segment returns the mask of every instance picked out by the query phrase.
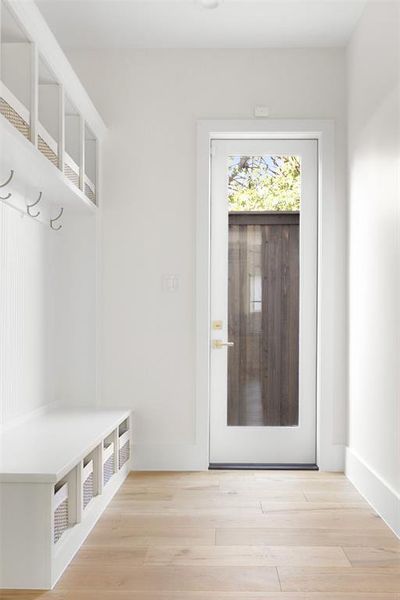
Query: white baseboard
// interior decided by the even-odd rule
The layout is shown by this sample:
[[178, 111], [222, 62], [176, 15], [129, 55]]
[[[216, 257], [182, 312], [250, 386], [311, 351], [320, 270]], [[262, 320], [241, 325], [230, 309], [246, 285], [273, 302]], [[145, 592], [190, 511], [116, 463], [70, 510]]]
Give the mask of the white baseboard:
[[[208, 449], [205, 445], [199, 444], [135, 444], [133, 451], [134, 460], [133, 467], [134, 471], [200, 471], [207, 470], [209, 465], [208, 458]], [[344, 457], [345, 454], [343, 445], [332, 445], [325, 448], [323, 454], [318, 463], [320, 470], [327, 471], [343, 472], [345, 460]]]
[[180, 444], [172, 444], [148, 445], [136, 444], [133, 449], [133, 470], [138, 471], [200, 471], [208, 469], [208, 460], [203, 446], [195, 444], [190, 445]]
[[347, 447], [346, 452], [346, 466], [345, 473], [348, 478], [361, 494], [382, 518], [398, 537], [400, 537], [400, 495], [394, 490], [375, 472], [351, 449]]

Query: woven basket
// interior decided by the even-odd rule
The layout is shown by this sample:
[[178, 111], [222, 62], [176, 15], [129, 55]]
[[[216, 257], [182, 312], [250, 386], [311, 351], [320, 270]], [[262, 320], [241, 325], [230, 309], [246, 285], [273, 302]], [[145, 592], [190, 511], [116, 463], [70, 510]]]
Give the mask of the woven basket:
[[30, 135], [30, 126], [3, 98], [0, 98], [0, 113], [21, 133], [27, 138], [29, 139]]
[[96, 201], [96, 197], [95, 194], [88, 184], [85, 183], [85, 194], [89, 200], [90, 199], [95, 205]]
[[94, 483], [93, 472], [90, 473], [90, 474], [83, 483], [82, 489], [83, 503], [83, 508], [85, 509], [94, 496]]
[[103, 465], [103, 477], [104, 485], [106, 485], [110, 480], [114, 474], [114, 451], [106, 460]]
[[50, 147], [43, 139], [39, 134], [38, 137], [38, 148], [45, 157], [56, 166], [58, 166], [58, 158], [54, 151], [50, 148]]
[[119, 450], [119, 469], [121, 469], [124, 464], [129, 460], [130, 454], [130, 445], [128, 440]]
[[75, 172], [67, 163], [64, 163], [64, 173], [65, 175], [73, 184], [79, 188], [79, 173]]
[[68, 494], [68, 482], [63, 484], [58, 484], [55, 488], [53, 503], [53, 526], [54, 531], [53, 540], [56, 544], [62, 535], [69, 526], [69, 517]]
[[68, 497], [58, 506], [54, 513], [54, 543], [58, 543], [57, 542], [68, 527]]

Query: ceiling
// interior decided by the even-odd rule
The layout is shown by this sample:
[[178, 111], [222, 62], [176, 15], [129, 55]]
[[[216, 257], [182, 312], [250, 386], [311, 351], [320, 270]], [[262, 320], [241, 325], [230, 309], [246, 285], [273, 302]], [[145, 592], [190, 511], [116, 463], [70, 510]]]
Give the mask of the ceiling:
[[365, 2], [358, 0], [221, 0], [218, 7], [214, 9], [205, 8], [199, 0], [37, 0], [37, 4], [62, 47], [98, 48], [242, 48], [342, 46], [346, 44], [365, 6]]

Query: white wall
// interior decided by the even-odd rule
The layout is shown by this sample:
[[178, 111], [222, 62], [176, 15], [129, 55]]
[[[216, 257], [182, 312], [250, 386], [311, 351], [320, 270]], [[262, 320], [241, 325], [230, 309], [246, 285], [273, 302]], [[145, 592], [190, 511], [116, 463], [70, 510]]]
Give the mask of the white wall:
[[[103, 277], [102, 362], [103, 404], [133, 406], [136, 411], [136, 467], [141, 468], [196, 468], [186, 460], [195, 441], [195, 402], [194, 379], [195, 351], [195, 313], [194, 290], [196, 175], [196, 120], [207, 118], [252, 118], [255, 104], [267, 104], [274, 118], [333, 118], [336, 122], [337, 159], [337, 189], [331, 232], [332, 271], [329, 275], [332, 290], [331, 305], [337, 319], [327, 334], [333, 351], [333, 360], [324, 366], [336, 404], [331, 418], [333, 442], [343, 446], [346, 384], [345, 291], [346, 256], [344, 186], [345, 112], [345, 75], [344, 52], [336, 49], [323, 50], [214, 50], [70, 51], [69, 58], [110, 129], [103, 157]], [[163, 291], [163, 274], [179, 274], [180, 290], [175, 295]]]
[[[44, 200], [33, 210], [41, 210], [40, 218], [44, 225], [0, 202], [0, 426], [9, 426], [37, 410], [56, 402], [72, 405], [94, 404], [96, 400], [96, 225], [95, 218], [72, 213], [66, 208], [62, 219], [63, 229], [57, 232], [52, 231], [48, 224], [49, 215], [55, 216], [57, 209]], [[14, 193], [8, 201], [22, 208], [37, 198], [37, 191], [30, 190], [25, 198]], [[0, 191], [13, 191], [13, 180], [9, 186]]]
[[53, 398], [53, 363], [50, 349], [53, 318], [53, 305], [51, 288], [52, 260], [52, 237], [50, 231], [0, 203], [0, 329], [1, 333], [0, 374], [1, 424], [6, 424], [28, 412], [39, 408], [51, 402]]
[[348, 475], [391, 525], [400, 533], [400, 294], [399, 240], [400, 230], [400, 53], [400, 4], [394, 3], [372, 3], [366, 10], [348, 47], [349, 135], [349, 265], [349, 430], [347, 470]]

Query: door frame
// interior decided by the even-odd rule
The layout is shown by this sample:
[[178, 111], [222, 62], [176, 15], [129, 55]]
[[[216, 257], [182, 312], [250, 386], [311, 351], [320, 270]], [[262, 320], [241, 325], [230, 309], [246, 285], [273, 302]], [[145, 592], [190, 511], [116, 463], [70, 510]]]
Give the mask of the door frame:
[[329, 221], [332, 215], [328, 208], [334, 206], [335, 193], [334, 156], [334, 122], [330, 120], [255, 120], [200, 120], [197, 125], [197, 195], [196, 218], [196, 351], [195, 378], [196, 416], [195, 420], [197, 455], [200, 468], [207, 469], [209, 464], [210, 370], [210, 245], [211, 161], [211, 140], [219, 139], [316, 139], [318, 143], [318, 206], [317, 297], [317, 370], [316, 393], [317, 401], [316, 414], [316, 459], [320, 470], [342, 471], [344, 463], [344, 445], [333, 443], [332, 419], [335, 397], [329, 391], [329, 378], [325, 374], [329, 367], [333, 351], [326, 337], [320, 334], [328, 330], [331, 317], [328, 304], [324, 300], [330, 289], [328, 278], [322, 276], [322, 269], [329, 269], [332, 251], [329, 247]]

